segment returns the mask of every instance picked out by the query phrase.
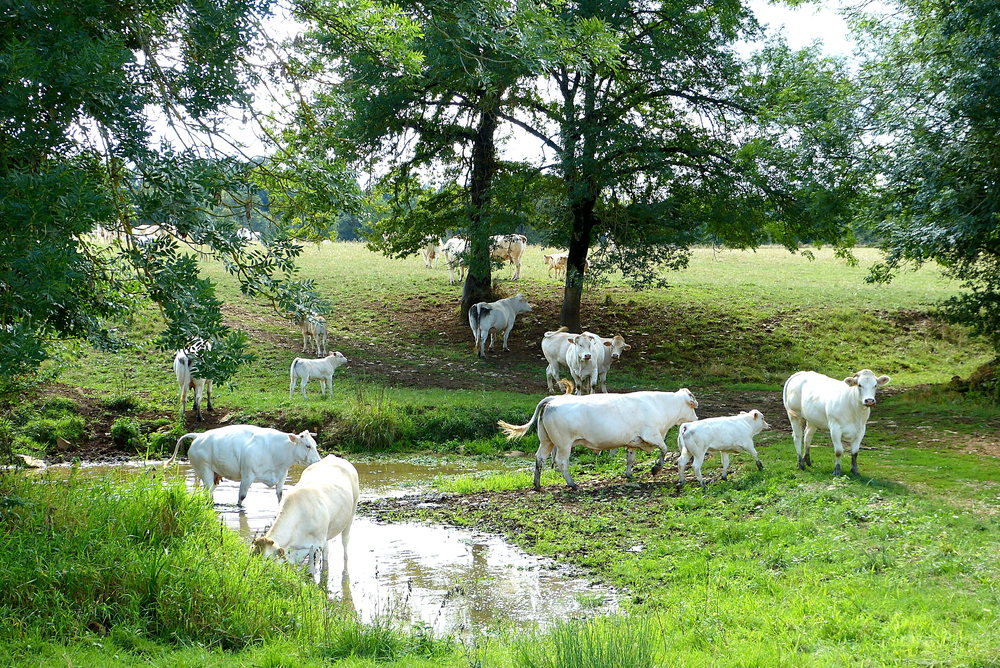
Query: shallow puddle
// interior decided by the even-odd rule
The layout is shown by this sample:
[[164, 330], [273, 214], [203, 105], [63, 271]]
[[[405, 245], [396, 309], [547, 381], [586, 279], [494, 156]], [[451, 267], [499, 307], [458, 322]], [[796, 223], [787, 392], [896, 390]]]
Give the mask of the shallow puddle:
[[[611, 590], [588, 583], [585, 578], [551, 560], [531, 556], [497, 536], [432, 524], [380, 523], [359, 515], [354, 522], [349, 543], [347, 580], [342, 579], [343, 550], [339, 536], [330, 545], [331, 565], [327, 586], [332, 596], [352, 604], [360, 618], [367, 621], [386, 616], [403, 623], [427, 627], [438, 634], [447, 633], [469, 636], [506, 627], [544, 626], [562, 620], [617, 611], [617, 598]], [[387, 460], [357, 463], [363, 501], [430, 491], [434, 477], [495, 469], [474, 464], [463, 465], [447, 462], [430, 464]], [[215, 508], [226, 524], [248, 539], [266, 532], [277, 513], [276, 491], [261, 484], [252, 485], [241, 511], [235, 506], [239, 484], [224, 480], [215, 491]], [[185, 463], [175, 469], [194, 485], [194, 474]], [[292, 468], [288, 482], [296, 483], [302, 468]]]

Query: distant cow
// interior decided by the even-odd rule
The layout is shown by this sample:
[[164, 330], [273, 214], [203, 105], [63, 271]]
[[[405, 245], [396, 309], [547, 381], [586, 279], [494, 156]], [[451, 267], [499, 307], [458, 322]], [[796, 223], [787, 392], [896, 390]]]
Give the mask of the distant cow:
[[876, 389], [891, 382], [888, 376], [877, 376], [870, 370], [864, 369], [840, 381], [816, 372], [806, 371], [794, 373], [786, 382], [783, 389], [783, 402], [791, 424], [800, 470], [811, 464], [810, 449], [812, 438], [818, 428], [828, 429], [833, 444], [836, 461], [833, 475], [841, 475], [841, 457], [844, 451], [843, 440], [850, 442], [852, 461], [851, 473], [858, 476], [857, 457], [866, 429], [871, 407], [876, 406]]
[[439, 254], [439, 241], [436, 239], [428, 239], [420, 249], [424, 263], [427, 268], [433, 268]]
[[504, 260], [508, 261], [515, 266], [515, 270], [512, 280], [518, 280], [520, 275], [521, 265], [521, 259], [527, 246], [527, 237], [519, 234], [509, 234], [507, 235], [495, 235], [491, 237], [491, 258], [498, 260]]
[[297, 379], [301, 384], [301, 391], [303, 398], [306, 398], [306, 384], [311, 379], [318, 379], [320, 386], [321, 397], [329, 392], [328, 396], [332, 396], [333, 374], [338, 367], [348, 362], [347, 358], [338, 351], [321, 359], [313, 359], [295, 358], [290, 367], [290, 383], [289, 398], [292, 398]]
[[452, 237], [445, 242], [440, 249], [440, 254], [448, 266], [449, 274], [449, 284], [455, 284], [454, 272], [457, 268], [459, 275], [459, 281], [463, 281], [467, 267], [464, 256], [468, 246], [468, 241], [458, 237]]
[[176, 352], [173, 362], [173, 366], [180, 393], [180, 413], [183, 421], [186, 405], [187, 394], [189, 389], [194, 389], [194, 406], [197, 421], [202, 421], [201, 403], [202, 397], [206, 396], [207, 410], [212, 410], [211, 396], [212, 392], [212, 380], [195, 377], [196, 369], [188, 353], [192, 351], [183, 349]]
[[295, 322], [300, 328], [303, 340], [302, 352], [308, 352], [310, 342], [314, 345], [317, 356], [322, 356], [326, 354], [328, 331], [325, 318], [323, 316], [313, 313], [304, 314]]
[[179, 438], [172, 456], [164, 466], [169, 466], [176, 458], [181, 442], [189, 437], [194, 439], [188, 450], [188, 456], [192, 469], [211, 496], [217, 483], [225, 478], [241, 482], [237, 505], [241, 506], [252, 482], [261, 482], [276, 489], [277, 497], [280, 503], [284, 483], [289, 469], [293, 464], [308, 465], [320, 460], [313, 434], [307, 431], [296, 434], [249, 425], [231, 425], [197, 433], [188, 433]]
[[343, 564], [346, 572], [350, 533], [360, 494], [358, 473], [353, 465], [345, 459], [330, 455], [310, 465], [303, 471], [299, 481], [282, 501], [273, 524], [265, 535], [254, 540], [252, 549], [254, 553], [286, 559], [294, 564], [307, 564], [315, 575], [317, 562], [322, 554], [322, 569], [329, 572], [329, 541], [340, 535], [344, 553]]
[[770, 427], [759, 410], [754, 410], [734, 416], [710, 418], [681, 425], [678, 435], [678, 444], [680, 455], [678, 460], [679, 478], [679, 486], [685, 483], [685, 472], [688, 461], [693, 457], [693, 467], [699, 483], [704, 487], [705, 482], [701, 472], [701, 467], [706, 456], [716, 452], [721, 453], [722, 465], [722, 479], [727, 481], [730, 453], [744, 452], [753, 456], [759, 471], [763, 468], [754, 446], [753, 436]]
[[546, 397], [540, 401], [528, 423], [517, 427], [501, 420], [497, 423], [510, 439], [524, 436], [536, 421], [540, 444], [536, 454], [534, 477], [534, 489], [539, 490], [542, 465], [551, 453], [555, 451], [555, 461], [570, 489], [577, 488], [570, 475], [568, 466], [572, 446], [581, 445], [597, 452], [622, 447], [627, 448], [626, 476], [631, 478], [636, 448], [651, 452], [655, 448], [661, 452], [658, 461], [652, 470], [654, 475], [662, 470], [667, 450], [665, 436], [673, 426], [698, 419], [695, 410], [699, 404], [687, 387], [675, 392], [638, 392], [623, 394], [600, 394], [584, 396], [566, 395]]
[[493, 350], [496, 332], [503, 332], [502, 350], [508, 350], [508, 339], [518, 314], [531, 312], [531, 306], [520, 293], [512, 297], [487, 303], [481, 302], [473, 305], [469, 310], [469, 322], [474, 336], [478, 357], [485, 358], [486, 338], [490, 339], [489, 349]]
[[568, 253], [564, 252], [543, 255], [543, 260], [547, 267], [549, 277], [552, 277], [554, 270], [556, 278], [564, 278], [566, 273], [566, 269], [568, 257]]
[[588, 331], [578, 335], [573, 335], [568, 339], [564, 354], [564, 362], [569, 370], [576, 387], [576, 393], [580, 395], [591, 394], [598, 383], [600, 364], [604, 358], [604, 345], [598, 336]]
[[[543, 354], [547, 360], [546, 377], [549, 392], [555, 392], [555, 383], [559, 380], [560, 370], [560, 365], [566, 366], [565, 356], [569, 338], [573, 336], [565, 326], [557, 330], [546, 332], [543, 337], [541, 344]], [[613, 338], [601, 337], [603, 358], [599, 362], [598, 384], [601, 392], [607, 393], [606, 379], [612, 363], [618, 360], [622, 353], [631, 349], [622, 336], [616, 334]]]

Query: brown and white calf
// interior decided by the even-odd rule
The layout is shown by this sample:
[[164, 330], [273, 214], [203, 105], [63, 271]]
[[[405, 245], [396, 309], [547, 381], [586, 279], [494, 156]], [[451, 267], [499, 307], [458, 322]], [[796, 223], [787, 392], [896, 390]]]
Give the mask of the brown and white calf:
[[322, 356], [326, 354], [328, 332], [325, 317], [314, 313], [310, 313], [301, 317], [295, 322], [300, 328], [303, 339], [303, 343], [302, 352], [308, 352], [310, 342], [315, 346], [316, 356]]
[[505, 235], [495, 235], [491, 237], [491, 257], [496, 260], [507, 261], [516, 267], [512, 280], [518, 280], [520, 275], [521, 265], [521, 259], [527, 246], [527, 237], [519, 234], [509, 234]]
[[173, 366], [180, 393], [180, 412], [182, 420], [185, 412], [188, 389], [194, 389], [194, 406], [197, 421], [202, 421], [201, 401], [204, 395], [207, 401], [207, 410], [212, 410], [211, 396], [212, 392], [212, 380], [196, 377], [196, 369], [186, 349], [176, 351], [173, 362]]
[[783, 389], [783, 402], [791, 424], [800, 470], [812, 465], [809, 449], [817, 428], [823, 428], [829, 430], [834, 449], [835, 458], [834, 475], [841, 475], [841, 461], [845, 439], [850, 445], [852, 461], [851, 474], [858, 475], [857, 459], [871, 409], [877, 403], [876, 390], [890, 382], [890, 376], [876, 376], [870, 369], [864, 369], [841, 381], [816, 372], [803, 371], [793, 374], [786, 382]]
[[543, 255], [543, 260], [547, 267], [549, 277], [552, 277], [554, 270], [556, 278], [564, 278], [565, 276], [568, 257], [568, 253], [564, 252]]

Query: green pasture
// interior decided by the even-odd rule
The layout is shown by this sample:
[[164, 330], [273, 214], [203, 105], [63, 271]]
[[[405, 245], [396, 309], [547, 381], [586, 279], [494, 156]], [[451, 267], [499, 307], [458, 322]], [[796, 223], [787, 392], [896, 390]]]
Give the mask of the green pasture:
[[[495, 272], [504, 293], [523, 292], [537, 307], [512, 333], [512, 352], [477, 361], [457, 309], [461, 286], [448, 286], [446, 269], [426, 269], [419, 258], [387, 260], [354, 243], [306, 247], [299, 270], [332, 302], [330, 346], [353, 361], [338, 372], [332, 398], [288, 396], [288, 366], [302, 345], [297, 329], [265, 305], [246, 301], [219, 265], [204, 268], [218, 283], [232, 324], [247, 328], [257, 360], [215, 393], [214, 419], [318, 430], [322, 448], [371, 457], [406, 451], [491, 457], [516, 448], [529, 456], [505, 458], [505, 472], [439, 479], [438, 486], [459, 500], [433, 508], [368, 509], [386, 519], [419, 519], [494, 530], [531, 552], [574, 564], [622, 593], [623, 614], [586, 622], [567, 620], [538, 635], [482, 637], [471, 647], [385, 624], [359, 625], [283, 569], [249, 560], [246, 545], [221, 528], [199, 496], [160, 483], [155, 474], [100, 483], [0, 476], [2, 642], [11, 663], [29, 665], [306, 665], [605, 666], [721, 665], [758, 666], [922, 665], [987, 666], [1000, 664], [1000, 411], [994, 406], [940, 385], [969, 373], [992, 357], [984, 345], [933, 316], [933, 304], [957, 290], [931, 266], [880, 287], [862, 283], [876, 252], [861, 248], [852, 267], [821, 249], [812, 260], [771, 247], [752, 252], [696, 250], [689, 269], [670, 275], [670, 289], [632, 292], [615, 280], [591, 288], [584, 298], [584, 322], [603, 334], [622, 333], [635, 347], [609, 375], [611, 390], [690, 387], [707, 407], [769, 400], [773, 416], [781, 383], [793, 371], [809, 367], [838, 377], [867, 366], [894, 379], [872, 415], [858, 477], [833, 478], [828, 435], [817, 434], [813, 469], [798, 472], [790, 434], [776, 429], [758, 437], [764, 472], [736, 456], [732, 481], [718, 481], [718, 458], [706, 462], [707, 488], [674, 489], [675, 468], [650, 478], [651, 455], [641, 456], [635, 483], [625, 481], [623, 455], [574, 453], [570, 463], [582, 491], [570, 494], [557, 473], [545, 469], [541, 493], [530, 492], [535, 435], [509, 443], [497, 433], [496, 419], [523, 423], [545, 392], [543, 361], [536, 355], [540, 333], [557, 325], [559, 282], [546, 276], [539, 248], [529, 248], [518, 285], [511, 282], [509, 266]], [[58, 438], [84, 441], [131, 419], [139, 428], [136, 455], [169, 451], [177, 433], [200, 429], [191, 416], [180, 426], [170, 352], [152, 348], [159, 318], [151, 307], [124, 324], [135, 347], [110, 355], [70, 345], [52, 371], [61, 385], [14, 406], [0, 430], [26, 451], [58, 453]]]

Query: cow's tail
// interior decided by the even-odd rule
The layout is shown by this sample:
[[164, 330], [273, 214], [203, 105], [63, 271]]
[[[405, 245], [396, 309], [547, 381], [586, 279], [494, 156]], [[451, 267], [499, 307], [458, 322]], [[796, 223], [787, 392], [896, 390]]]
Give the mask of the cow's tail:
[[175, 450], [171, 456], [164, 464], [164, 468], [170, 466], [175, 460], [179, 450], [180, 445], [183, 440], [187, 438], [195, 438], [199, 436], [199, 433], [187, 433], [179, 438], [175, 446]]
[[548, 338], [558, 333], [568, 332], [569, 328], [566, 326], [562, 326], [557, 330], [553, 331], [545, 332], [543, 336], [544, 338]]
[[472, 305], [471, 314], [475, 328], [478, 330], [482, 317], [491, 310], [490, 306], [482, 303]]
[[554, 396], [550, 396], [541, 400], [538, 404], [529, 422], [523, 425], [519, 426], [512, 425], [502, 420], [498, 420], [497, 424], [506, 435], [508, 440], [523, 437], [530, 429], [537, 419], [541, 422], [543, 412], [550, 401], [554, 399]]
[[689, 423], [685, 423], [680, 426], [678, 432], [678, 449], [680, 455], [684, 455], [685, 451], [686, 451], [685, 434], [688, 429]]
[[563, 388], [565, 396], [566, 395], [574, 394], [575, 386], [572, 380], [566, 379], [565, 378], [559, 380], [557, 384]]

